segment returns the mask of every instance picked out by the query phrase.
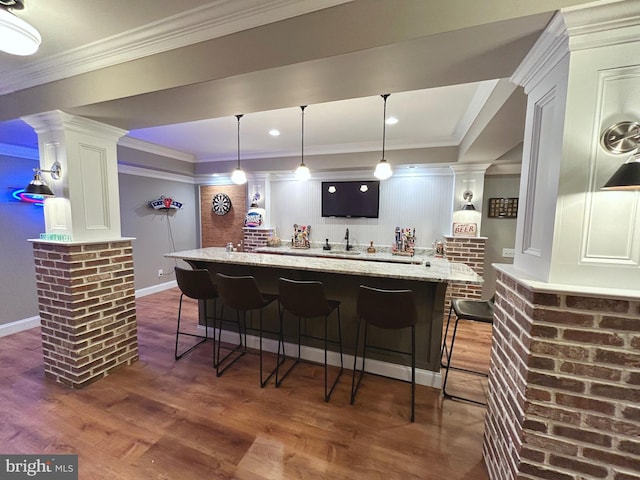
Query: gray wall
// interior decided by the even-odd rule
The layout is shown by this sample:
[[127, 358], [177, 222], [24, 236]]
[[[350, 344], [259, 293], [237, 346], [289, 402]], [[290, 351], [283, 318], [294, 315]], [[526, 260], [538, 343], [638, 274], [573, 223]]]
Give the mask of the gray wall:
[[33, 177], [32, 169], [38, 166], [38, 161], [10, 157], [0, 155], [0, 217], [0, 273], [2, 277], [2, 285], [0, 289], [0, 325], [17, 320], [38, 316], [38, 306], [32, 245], [26, 240], [36, 238], [45, 230], [43, 208], [15, 200], [11, 196], [11, 192], [18, 188], [24, 188]]
[[520, 175], [496, 175], [492, 176], [486, 175], [484, 183], [484, 203], [482, 211], [482, 221], [481, 236], [488, 236], [484, 270], [484, 277], [483, 298], [489, 298], [495, 293], [496, 272], [491, 265], [495, 263], [506, 264], [513, 264], [513, 258], [502, 257], [502, 248], [514, 248], [516, 232], [516, 219], [487, 218], [489, 198], [508, 198], [519, 197], [519, 189]]
[[[199, 203], [197, 186], [186, 182], [121, 173], [119, 177], [122, 236], [134, 238], [135, 290], [157, 286], [174, 280], [173, 269], [177, 262], [165, 258], [164, 253], [199, 248]], [[32, 168], [38, 165], [37, 161], [0, 155], [0, 167], [4, 173], [0, 178], [0, 226], [0, 243], [2, 250], [0, 257], [0, 271], [5, 279], [0, 290], [0, 325], [38, 316], [38, 308], [32, 247], [28, 240], [44, 232], [44, 217], [42, 208], [10, 199], [11, 189], [24, 187], [32, 177]], [[495, 274], [491, 263], [511, 263], [512, 259], [502, 258], [502, 248], [514, 248], [516, 220], [486, 218], [487, 205], [483, 205], [482, 235], [488, 237], [485, 271], [485, 297], [491, 296], [495, 288]], [[367, 220], [349, 221], [345, 219], [327, 222], [314, 217], [316, 230], [312, 234], [314, 240], [321, 240], [327, 235], [341, 243], [345, 225], [353, 231], [352, 241], [363, 244], [374, 238], [379, 245], [389, 245], [392, 224], [376, 225], [373, 231]], [[485, 177], [485, 203], [492, 197], [518, 197], [519, 175], [503, 175]], [[448, 220], [429, 218], [429, 224], [418, 228], [422, 218], [416, 222], [415, 211], [402, 220], [402, 226], [415, 226], [420, 245], [428, 247]], [[183, 202], [183, 209], [166, 212], [150, 208], [148, 203], [162, 195], [169, 196]], [[419, 186], [418, 191], [439, 191], [438, 197], [449, 188], [450, 178], [438, 179], [439, 188]], [[430, 181], [437, 179], [398, 179], [393, 182], [403, 191], [413, 191], [408, 183]], [[294, 218], [281, 217], [274, 218], [284, 237], [289, 233], [289, 224]], [[450, 200], [440, 197], [442, 210], [450, 212]], [[271, 204], [273, 210], [284, 214], [287, 210]], [[275, 193], [287, 185], [274, 185]], [[163, 269], [166, 275], [158, 278], [158, 269]]]
[[[125, 174], [119, 174], [122, 233], [123, 237], [133, 237], [135, 285], [136, 290], [152, 287], [174, 280], [173, 269], [176, 261], [164, 258], [164, 254], [172, 251], [197, 248], [199, 227], [196, 223], [198, 203], [196, 186], [189, 183]], [[3, 173], [0, 177], [0, 243], [2, 250], [0, 257], [0, 272], [4, 278], [0, 290], [0, 325], [38, 316], [38, 307], [32, 246], [28, 239], [36, 238], [45, 230], [43, 208], [11, 199], [10, 193], [16, 188], [23, 188], [33, 176], [32, 169], [38, 165], [38, 161], [0, 155], [0, 168]], [[170, 196], [182, 202], [184, 208], [167, 212], [155, 210], [148, 206], [149, 202], [162, 196]], [[163, 269], [168, 275], [158, 278], [158, 269]]]
[[[133, 237], [135, 286], [136, 290], [161, 284], [175, 279], [173, 271], [177, 261], [163, 257], [165, 253], [198, 248], [198, 229], [196, 224], [198, 216], [198, 193], [195, 185], [186, 183], [127, 174], [119, 174], [121, 225], [123, 237]], [[172, 198], [184, 204], [182, 209], [156, 210], [149, 206], [149, 202], [163, 196]], [[158, 269], [163, 269], [166, 274], [162, 277], [158, 276]]]

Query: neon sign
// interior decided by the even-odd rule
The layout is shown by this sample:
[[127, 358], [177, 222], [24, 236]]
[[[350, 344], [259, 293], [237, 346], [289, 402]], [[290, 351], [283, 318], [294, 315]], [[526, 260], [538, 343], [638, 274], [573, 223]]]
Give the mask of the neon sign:
[[34, 195], [25, 193], [25, 189], [16, 189], [11, 194], [13, 198], [19, 201], [28, 202], [26, 203], [31, 203], [37, 206], [44, 206], [44, 197], [41, 195]]

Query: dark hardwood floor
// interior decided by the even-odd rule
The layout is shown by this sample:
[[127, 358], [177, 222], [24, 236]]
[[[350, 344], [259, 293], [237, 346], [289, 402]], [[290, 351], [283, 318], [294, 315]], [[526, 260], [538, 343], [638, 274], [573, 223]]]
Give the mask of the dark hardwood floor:
[[[211, 342], [203, 345], [177, 363], [172, 356], [179, 291], [175, 289], [137, 299], [140, 361], [80, 390], [72, 390], [44, 377], [39, 328], [0, 338], [0, 453], [75, 453], [79, 455], [79, 479], [147, 479], [385, 479], [484, 480], [488, 478], [481, 456], [484, 408], [465, 402], [443, 399], [439, 390], [418, 385], [416, 393], [416, 423], [409, 423], [410, 385], [367, 374], [354, 406], [349, 405], [351, 371], [347, 369], [329, 404], [323, 401], [323, 367], [301, 363], [277, 390], [271, 381], [263, 390], [258, 386], [258, 356], [246, 355], [218, 379], [211, 365]], [[490, 330], [471, 327], [458, 333], [454, 364], [488, 365]], [[463, 387], [482, 398], [484, 385], [472, 385], [457, 373], [450, 376], [451, 390]], [[189, 312], [195, 316], [195, 303], [189, 303]]]

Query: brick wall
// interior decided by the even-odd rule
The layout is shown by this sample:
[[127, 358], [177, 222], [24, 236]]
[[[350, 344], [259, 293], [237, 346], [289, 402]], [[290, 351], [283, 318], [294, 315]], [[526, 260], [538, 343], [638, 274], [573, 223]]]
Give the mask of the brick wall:
[[569, 293], [538, 293], [506, 274], [498, 271], [488, 404], [483, 452], [491, 480], [536, 479], [567, 480], [599, 479], [612, 480], [640, 480], [640, 301], [597, 297]]
[[[201, 247], [224, 247], [228, 242], [232, 242], [234, 247], [243, 242], [243, 231], [245, 216], [248, 210], [247, 205], [247, 185], [215, 185], [211, 186], [200, 186], [201, 233]], [[229, 196], [232, 205], [230, 211], [225, 215], [217, 215], [212, 210], [212, 198], [217, 193], [224, 193]]]
[[46, 242], [34, 242], [33, 246], [40, 317], [45, 374], [73, 387], [80, 387], [105, 376], [120, 366], [131, 364], [138, 359], [138, 350], [132, 248], [131, 241], [109, 242], [85, 244], [66, 244]]
[[257, 248], [267, 246], [267, 239], [273, 236], [275, 230], [271, 228], [255, 228], [243, 227], [243, 233], [244, 237], [243, 248], [245, 252], [252, 252]]

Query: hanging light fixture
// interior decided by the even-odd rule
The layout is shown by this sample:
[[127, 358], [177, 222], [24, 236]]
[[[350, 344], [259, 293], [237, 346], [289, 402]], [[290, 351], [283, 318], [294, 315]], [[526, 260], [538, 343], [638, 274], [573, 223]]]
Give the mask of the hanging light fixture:
[[385, 180], [392, 176], [393, 172], [392, 173], [391, 167], [385, 158], [385, 150], [386, 128], [386, 107], [387, 99], [391, 94], [385, 94], [381, 95], [384, 101], [383, 128], [382, 158], [377, 165], [373, 175], [380, 180]]
[[296, 171], [295, 174], [296, 179], [300, 181], [305, 181], [309, 180], [311, 175], [309, 169], [304, 162], [304, 111], [307, 106], [300, 106], [302, 118], [301, 140], [302, 138], [301, 147], [301, 162]]
[[237, 121], [237, 133], [238, 131], [237, 137], [238, 141], [237, 158], [237, 168], [233, 172], [231, 178], [232, 182], [238, 185], [246, 184], [247, 178], [245, 173], [240, 167], [240, 120], [243, 116], [243, 114], [236, 115]]
[[25, 21], [15, 16], [9, 9], [23, 10], [24, 6], [24, 0], [0, 0], [0, 50], [10, 54], [24, 56], [34, 54], [38, 49], [41, 42], [41, 35], [35, 28]]

